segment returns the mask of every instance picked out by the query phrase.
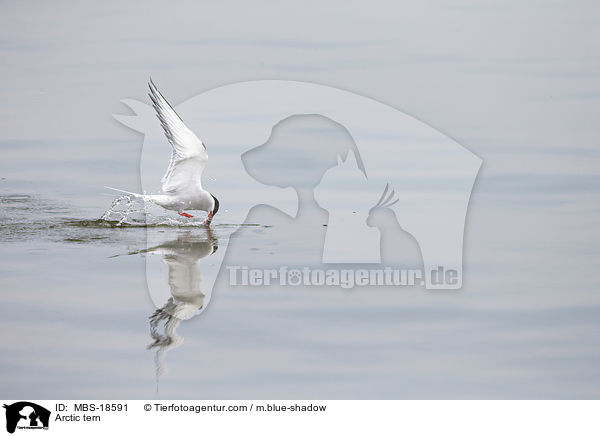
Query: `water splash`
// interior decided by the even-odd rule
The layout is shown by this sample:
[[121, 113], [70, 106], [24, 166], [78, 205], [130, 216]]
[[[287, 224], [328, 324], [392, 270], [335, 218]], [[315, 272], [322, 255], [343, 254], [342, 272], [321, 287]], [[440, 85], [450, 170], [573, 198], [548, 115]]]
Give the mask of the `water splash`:
[[[113, 200], [112, 204], [100, 217], [99, 222], [107, 223], [112, 227], [123, 227], [127, 226], [142, 227], [171, 226], [203, 226], [202, 222], [194, 221], [181, 221], [177, 219], [160, 214], [162, 210], [150, 202], [128, 195], [124, 195]], [[158, 210], [157, 215], [151, 212], [154, 207]]]
[[107, 210], [103, 214], [99, 220], [113, 223], [117, 226], [123, 225], [124, 223], [129, 224], [130, 219], [135, 220], [134, 214], [140, 214], [145, 212], [143, 205], [143, 203], [141, 208], [136, 208], [136, 202], [132, 196], [128, 195], [124, 195], [115, 199]]

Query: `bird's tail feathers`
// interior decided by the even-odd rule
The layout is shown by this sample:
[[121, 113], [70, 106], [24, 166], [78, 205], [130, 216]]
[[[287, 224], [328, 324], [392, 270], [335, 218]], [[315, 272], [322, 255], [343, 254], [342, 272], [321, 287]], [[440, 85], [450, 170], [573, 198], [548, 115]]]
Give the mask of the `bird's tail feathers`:
[[115, 191], [127, 194], [133, 196], [137, 198], [144, 198], [146, 197], [142, 194], [135, 193], [119, 189], [111, 187], [105, 186], [104, 187], [106, 188]]

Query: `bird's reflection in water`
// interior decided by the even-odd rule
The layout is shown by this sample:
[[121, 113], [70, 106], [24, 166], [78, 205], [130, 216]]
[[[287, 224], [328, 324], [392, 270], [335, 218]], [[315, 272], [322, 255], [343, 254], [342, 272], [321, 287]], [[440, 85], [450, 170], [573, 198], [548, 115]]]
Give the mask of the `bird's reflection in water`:
[[150, 316], [150, 330], [153, 341], [147, 348], [156, 350], [155, 361], [156, 367], [157, 392], [159, 379], [166, 371], [165, 356], [169, 350], [179, 347], [185, 339], [177, 333], [177, 329], [181, 322], [191, 318], [205, 307], [205, 294], [201, 288], [201, 271], [200, 260], [214, 253], [218, 249], [217, 241], [211, 230], [207, 229], [206, 238], [199, 238], [190, 232], [180, 233], [177, 239], [143, 250], [144, 253], [162, 255], [163, 261], [168, 266], [168, 284], [170, 288], [171, 295], [167, 302]]

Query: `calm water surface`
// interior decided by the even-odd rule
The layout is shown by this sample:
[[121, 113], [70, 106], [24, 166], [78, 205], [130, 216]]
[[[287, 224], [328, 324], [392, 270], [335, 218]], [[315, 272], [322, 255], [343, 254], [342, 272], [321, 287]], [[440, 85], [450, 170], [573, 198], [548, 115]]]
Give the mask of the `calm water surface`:
[[[133, 158], [110, 170], [105, 167], [79, 174], [71, 162], [49, 166], [44, 155], [48, 143], [3, 144], [11, 159], [11, 167], [3, 162], [0, 185], [0, 325], [6, 334], [0, 344], [1, 389], [6, 397], [61, 398], [169, 397], [190, 398], [344, 398], [597, 397], [599, 375], [598, 322], [600, 311], [592, 277], [587, 288], [572, 286], [570, 280], [594, 262], [598, 250], [592, 246], [577, 253], [578, 259], [543, 257], [548, 248], [569, 251], [565, 235], [546, 240], [544, 222], [537, 221], [537, 209], [562, 210], [564, 201], [569, 201], [571, 210], [588, 208], [584, 201], [553, 199], [535, 208], [514, 204], [513, 220], [538, 225], [537, 235], [518, 235], [521, 244], [516, 251], [506, 238], [517, 230], [490, 217], [494, 209], [487, 198], [500, 185], [482, 181], [474, 194], [466, 243], [466, 286], [458, 292], [438, 292], [419, 289], [373, 289], [231, 288], [227, 282], [227, 271], [222, 271], [211, 299], [199, 316], [180, 321], [158, 311], [149, 296], [144, 263], [154, 261], [156, 277], [167, 288], [195, 269], [214, 270], [213, 256], [228, 251], [225, 261], [233, 265], [258, 265], [303, 264], [314, 258], [315, 247], [297, 235], [322, 227], [323, 216], [317, 208], [291, 221], [260, 207], [253, 211], [241, 231], [232, 237], [236, 226], [216, 220], [210, 235], [203, 226], [166, 224], [146, 227], [134, 222], [121, 226], [99, 219], [115, 199], [101, 188], [107, 178], [117, 177], [116, 186], [124, 186]], [[554, 218], [553, 229], [561, 229], [568, 212]], [[55, 150], [75, 149], [73, 144], [52, 144]], [[495, 223], [504, 236], [491, 234], [488, 224]], [[26, 178], [19, 170], [19, 165], [29, 161]], [[78, 186], [69, 183], [75, 176], [87, 181]], [[264, 217], [272, 217], [268, 227]]]

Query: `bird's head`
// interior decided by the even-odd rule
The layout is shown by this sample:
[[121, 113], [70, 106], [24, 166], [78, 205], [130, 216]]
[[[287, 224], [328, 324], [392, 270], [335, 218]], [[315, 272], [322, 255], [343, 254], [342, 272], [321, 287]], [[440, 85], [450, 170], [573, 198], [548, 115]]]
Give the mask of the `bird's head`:
[[210, 226], [212, 220], [217, 213], [219, 209], [219, 201], [214, 195], [210, 194], [213, 200], [213, 204], [212, 208], [209, 212], [207, 218], [204, 223], [205, 225]]
[[389, 222], [390, 217], [395, 217], [395, 212], [390, 208], [399, 201], [395, 196], [395, 191], [393, 190], [388, 193], [389, 185], [386, 186], [378, 202], [369, 210], [369, 214], [367, 220], [367, 225], [370, 227], [381, 227], [385, 222]]
[[214, 203], [212, 211], [211, 210], [213, 218], [217, 213], [219, 209], [219, 201], [215, 196], [211, 194], [211, 196], [213, 199], [213, 203]]

